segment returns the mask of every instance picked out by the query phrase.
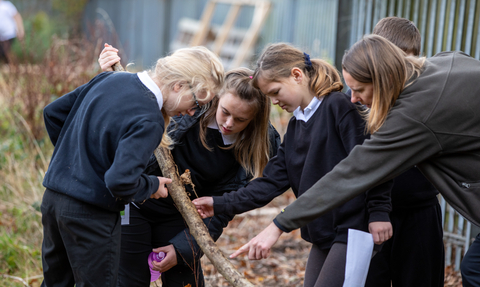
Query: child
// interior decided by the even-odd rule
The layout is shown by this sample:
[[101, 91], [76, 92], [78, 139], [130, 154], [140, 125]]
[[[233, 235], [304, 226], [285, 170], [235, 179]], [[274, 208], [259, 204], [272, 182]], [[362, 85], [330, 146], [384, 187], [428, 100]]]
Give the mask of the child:
[[[388, 287], [392, 285], [397, 287], [424, 286], [444, 286], [444, 257], [443, 234], [441, 210], [437, 197], [438, 192], [415, 166], [394, 179], [394, 184], [392, 190], [392, 211], [389, 216], [393, 227], [393, 237], [384, 244], [381, 250], [372, 258], [369, 272], [365, 286], [370, 287]], [[372, 32], [389, 40], [409, 55], [418, 57], [420, 53], [421, 36], [415, 24], [407, 19], [395, 17], [388, 17], [379, 21]]]
[[[262, 250], [270, 248], [284, 230], [289, 231], [303, 226], [349, 199], [386, 180], [392, 179], [416, 164], [428, 180], [432, 182], [446, 200], [463, 216], [476, 225], [480, 225], [480, 152], [480, 107], [479, 94], [480, 62], [461, 52], [442, 52], [429, 59], [410, 57], [389, 41], [379, 35], [367, 35], [356, 43], [343, 57], [343, 72], [346, 83], [353, 91], [352, 96], [359, 98], [361, 103], [372, 106], [366, 122], [368, 131], [373, 134], [371, 139], [353, 150], [350, 155], [275, 218], [276, 222], [281, 229], [272, 223], [244, 248], [255, 247], [257, 242], [263, 242]], [[480, 286], [480, 233], [468, 250], [461, 264], [463, 286]]]
[[[174, 122], [169, 126], [170, 134], [174, 142], [172, 154], [181, 174], [186, 168], [190, 170], [195, 189], [193, 190], [190, 185], [186, 185], [187, 192], [192, 199], [198, 196], [220, 195], [227, 191], [237, 189], [247, 184], [249, 180], [260, 176], [269, 158], [275, 156], [279, 143], [279, 135], [269, 123], [270, 107], [269, 98], [251, 86], [253, 72], [245, 68], [239, 68], [226, 73], [224, 86], [207, 110], [203, 112], [198, 111], [193, 117], [188, 116], [176, 117]], [[130, 224], [122, 226], [122, 243], [119, 276], [119, 286], [150, 286], [150, 275], [147, 258], [152, 249], [156, 252], [166, 252], [166, 258], [156, 265], [156, 270], [161, 271], [162, 286], [204, 286], [204, 282], [200, 259], [203, 254], [195, 240], [191, 235], [181, 215], [174, 205], [172, 199], [147, 200], [143, 205], [130, 204]], [[213, 239], [217, 240], [233, 216], [217, 215], [204, 221]], [[115, 48], [106, 47], [98, 59], [102, 68], [107, 68], [118, 59]], [[161, 175], [156, 159], [152, 158], [145, 173]]]
[[178, 50], [170, 56], [158, 60], [154, 70], [135, 74], [122, 72], [116, 73], [108, 72], [98, 75], [88, 83], [61, 97], [44, 108], [45, 125], [50, 138], [55, 147], [50, 164], [43, 183], [46, 188], [41, 207], [44, 236], [42, 248], [42, 260], [44, 272], [44, 286], [115, 286], [117, 282], [118, 264], [120, 257], [120, 213], [126, 203], [135, 202], [140, 205], [148, 199], [168, 196], [165, 184], [171, 183], [170, 179], [144, 174], [150, 156], [159, 144], [168, 145], [168, 138], [163, 132], [169, 116], [187, 113], [192, 107], [209, 102], [222, 86], [224, 73], [222, 64], [213, 53], [202, 46]]
[[[301, 198], [304, 191], [330, 170], [339, 162], [357, 145], [365, 140], [363, 121], [356, 108], [341, 91], [343, 87], [338, 73], [333, 66], [322, 60], [310, 60], [308, 55], [289, 45], [280, 43], [268, 46], [259, 59], [253, 80], [255, 85], [264, 93], [271, 98], [273, 103], [294, 114], [288, 125], [287, 132], [275, 158], [271, 159], [264, 171], [263, 177], [254, 180], [246, 187], [230, 193], [213, 197], [214, 214], [235, 214], [263, 206], [291, 187], [296, 196]], [[342, 286], [344, 280], [347, 232], [349, 228], [366, 231], [370, 228], [378, 244], [388, 239], [391, 235], [391, 226], [387, 219], [390, 210], [389, 197], [381, 188], [379, 193], [356, 197], [329, 213], [315, 220], [301, 230], [302, 238], [312, 243], [312, 247], [306, 269], [304, 286]], [[249, 259], [267, 258], [270, 250], [262, 250], [258, 252], [249, 252]], [[194, 200], [194, 204], [200, 209], [213, 202], [211, 197]], [[238, 256], [235, 252], [231, 257]], [[367, 199], [368, 209], [365, 203]]]

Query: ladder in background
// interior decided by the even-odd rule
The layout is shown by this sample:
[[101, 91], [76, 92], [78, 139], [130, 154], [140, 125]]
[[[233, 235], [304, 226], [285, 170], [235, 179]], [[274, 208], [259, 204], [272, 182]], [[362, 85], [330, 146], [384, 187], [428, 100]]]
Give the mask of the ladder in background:
[[[242, 66], [248, 66], [250, 58], [253, 56], [254, 46], [271, 8], [271, 3], [268, 1], [256, 0], [210, 0], [207, 4], [204, 10], [200, 21], [188, 18], [182, 18], [179, 23], [179, 31], [176, 39], [172, 42], [171, 49], [175, 50], [182, 47], [203, 45], [210, 49], [220, 57], [226, 69]], [[243, 6], [253, 6], [254, 10], [251, 24], [248, 29], [235, 28], [234, 26], [240, 11]], [[222, 25], [212, 25], [211, 22], [217, 4], [229, 4], [231, 7]]]

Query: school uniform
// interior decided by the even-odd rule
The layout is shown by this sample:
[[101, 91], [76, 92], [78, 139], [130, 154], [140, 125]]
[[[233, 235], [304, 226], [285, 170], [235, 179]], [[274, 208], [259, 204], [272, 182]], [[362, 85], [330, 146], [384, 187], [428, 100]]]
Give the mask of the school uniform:
[[[122, 226], [122, 241], [121, 256], [118, 286], [150, 286], [150, 272], [147, 263], [147, 258], [152, 249], [173, 244], [177, 257], [177, 265], [162, 274], [162, 286], [184, 287], [188, 284], [192, 286], [204, 286], [204, 280], [200, 260], [203, 253], [188, 228], [170, 196], [166, 198], [148, 200], [142, 205], [130, 204], [130, 224]], [[236, 159], [232, 149], [225, 149], [235, 142], [235, 138], [222, 135], [214, 121], [207, 127], [206, 140], [208, 145], [213, 151], [208, 151], [202, 144], [199, 137], [200, 127], [199, 121], [202, 114], [198, 113], [194, 117], [187, 116], [175, 117], [169, 126], [170, 134], [175, 143], [172, 154], [180, 175], [189, 168], [195, 189], [189, 185], [185, 186], [188, 196], [192, 199], [204, 196], [220, 195], [228, 191], [235, 190], [247, 184], [251, 178], [244, 170]], [[213, 240], [217, 240], [233, 216], [218, 214], [204, 220]], [[270, 151], [270, 156], [274, 157], [281, 139], [272, 125], [269, 129]], [[162, 175], [156, 159], [153, 155], [146, 170], [148, 174]]]
[[[478, 80], [480, 76], [480, 62], [461, 52], [442, 52], [426, 60], [421, 74], [406, 88], [401, 92], [381, 128], [364, 144], [355, 148], [346, 159], [337, 165], [333, 171], [314, 184], [305, 194], [276, 217], [275, 222], [285, 230], [292, 230], [308, 224], [312, 219], [320, 216], [344, 201], [365, 191], [383, 181], [394, 178], [415, 165], [437, 189], [451, 206], [472, 223], [480, 225], [480, 139], [480, 108]], [[480, 260], [480, 244], [473, 243], [462, 263], [462, 278], [464, 286], [480, 286], [479, 264]], [[322, 205], [314, 204], [321, 201]]]
[[[364, 132], [364, 122], [356, 108], [343, 93], [335, 92], [320, 99], [314, 98], [308, 107], [301, 113], [297, 113], [290, 121], [283, 141], [278, 151], [277, 156], [271, 159], [264, 170], [263, 177], [255, 179], [245, 187], [240, 189], [235, 192], [227, 193], [220, 197], [214, 195], [214, 214], [236, 214], [264, 206], [274, 198], [291, 188], [297, 198], [301, 198], [304, 192], [347, 156], [356, 145], [362, 144], [366, 136]], [[368, 231], [368, 223], [374, 221], [389, 221], [388, 214], [391, 210], [388, 184], [387, 188], [381, 187], [374, 189], [367, 195], [363, 194], [359, 196], [352, 198], [347, 202], [322, 216], [314, 219], [311, 223], [301, 228], [301, 235], [303, 239], [314, 244], [320, 249], [330, 249], [334, 243], [347, 243], [348, 228]]]
[[115, 286], [117, 278], [118, 264], [120, 252], [120, 216], [119, 211], [123, 210], [126, 203], [135, 201], [141, 203], [158, 190], [159, 182], [156, 176], [143, 174], [150, 156], [160, 142], [164, 129], [164, 122], [160, 109], [163, 102], [160, 90], [146, 73], [138, 74], [105, 72], [95, 77], [88, 83], [61, 97], [45, 107], [44, 112], [45, 125], [50, 138], [55, 147], [43, 184], [46, 188], [41, 207], [44, 230], [44, 238], [42, 246], [42, 260], [44, 272], [44, 286]]

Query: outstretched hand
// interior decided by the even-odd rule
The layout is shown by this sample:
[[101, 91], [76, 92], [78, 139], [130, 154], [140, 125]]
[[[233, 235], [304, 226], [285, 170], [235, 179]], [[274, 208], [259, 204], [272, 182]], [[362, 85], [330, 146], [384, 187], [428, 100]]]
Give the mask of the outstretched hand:
[[241, 254], [248, 252], [248, 258], [251, 260], [257, 260], [266, 258], [270, 255], [271, 251], [271, 247], [275, 244], [280, 236], [283, 232], [272, 222], [271, 224], [255, 237], [248, 242], [235, 252], [228, 257], [234, 258]]
[[105, 42], [104, 47], [104, 48], [99, 56], [98, 61], [99, 64], [103, 72], [104, 71], [113, 71], [113, 70], [112, 66], [116, 63], [120, 61], [120, 57], [118, 55], [118, 49], [117, 49], [110, 45], [106, 43]]
[[214, 215], [213, 201], [213, 197], [201, 197], [196, 199], [192, 200], [192, 202], [195, 206], [196, 207], [199, 214], [203, 219], [211, 217]]

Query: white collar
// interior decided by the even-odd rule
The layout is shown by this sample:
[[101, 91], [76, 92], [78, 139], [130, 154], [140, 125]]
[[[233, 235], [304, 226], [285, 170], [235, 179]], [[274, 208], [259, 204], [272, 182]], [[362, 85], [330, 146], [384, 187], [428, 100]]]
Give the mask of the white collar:
[[212, 118], [207, 127], [209, 128], [218, 130], [218, 132], [222, 135], [223, 143], [226, 145], [230, 145], [236, 142], [237, 134], [227, 135], [223, 135], [220, 131], [217, 123], [215, 118]]
[[149, 75], [147, 71], [143, 71], [143, 72], [136, 73], [142, 83], [155, 95], [160, 110], [162, 109], [163, 103], [163, 96], [159, 87], [158, 86]]
[[300, 107], [297, 108], [293, 113], [293, 114], [297, 120], [301, 120], [305, 122], [307, 122], [313, 115], [316, 111], [320, 105], [323, 99], [324, 98], [318, 99], [315, 95], [307, 107], [302, 111]]

